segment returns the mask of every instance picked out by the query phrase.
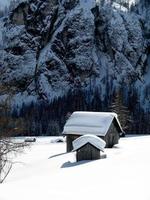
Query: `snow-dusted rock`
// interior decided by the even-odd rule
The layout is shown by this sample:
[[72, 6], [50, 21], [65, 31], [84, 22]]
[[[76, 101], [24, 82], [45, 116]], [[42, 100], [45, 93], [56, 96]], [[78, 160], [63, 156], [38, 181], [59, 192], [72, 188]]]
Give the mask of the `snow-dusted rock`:
[[[119, 7], [118, 4], [109, 4], [107, 0], [102, 2], [94, 0], [64, 0], [60, 1], [54, 0], [39, 1], [29, 0], [29, 1], [21, 3], [11, 13], [8, 18], [3, 19], [0, 23], [0, 71], [1, 75], [0, 80], [0, 84], [10, 88], [9, 94], [15, 107], [18, 103], [18, 95], [19, 97], [19, 108], [23, 105], [34, 101], [41, 100], [48, 102], [53, 102], [56, 98], [67, 96], [68, 92], [76, 93], [77, 91], [81, 91], [85, 94], [85, 98], [90, 102], [94, 99], [95, 91], [99, 94], [99, 98], [103, 103], [108, 96], [112, 96], [115, 88], [123, 86], [127, 105], [131, 99], [131, 92], [134, 96], [138, 96], [137, 101], [146, 113], [149, 109], [149, 79], [148, 81], [149, 65], [150, 28], [149, 19], [150, 6], [147, 1], [141, 2], [135, 6], [132, 12], [128, 12], [127, 8]], [[5, 93], [8, 93], [6, 89]]]

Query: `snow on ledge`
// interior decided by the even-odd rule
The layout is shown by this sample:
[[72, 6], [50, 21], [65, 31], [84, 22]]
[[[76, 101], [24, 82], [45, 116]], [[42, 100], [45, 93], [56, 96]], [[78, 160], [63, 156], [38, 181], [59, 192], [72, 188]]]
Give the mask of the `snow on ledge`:
[[83, 146], [88, 143], [92, 144], [94, 146], [99, 149], [99, 150], [104, 151], [104, 147], [106, 146], [106, 142], [100, 138], [94, 135], [84, 135], [80, 137], [73, 141], [73, 151], [75, 151]]

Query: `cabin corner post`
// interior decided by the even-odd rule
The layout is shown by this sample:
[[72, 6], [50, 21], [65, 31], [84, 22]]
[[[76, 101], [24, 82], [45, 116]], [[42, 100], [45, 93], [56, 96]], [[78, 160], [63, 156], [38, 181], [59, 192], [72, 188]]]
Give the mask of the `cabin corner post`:
[[68, 135], [66, 135], [66, 152], [69, 152], [69, 147], [68, 142], [69, 138], [68, 140]]
[[66, 147], [67, 145], [66, 150], [67, 152], [71, 152], [73, 148], [72, 146], [72, 142], [71, 137], [72, 136], [68, 135], [66, 137]]

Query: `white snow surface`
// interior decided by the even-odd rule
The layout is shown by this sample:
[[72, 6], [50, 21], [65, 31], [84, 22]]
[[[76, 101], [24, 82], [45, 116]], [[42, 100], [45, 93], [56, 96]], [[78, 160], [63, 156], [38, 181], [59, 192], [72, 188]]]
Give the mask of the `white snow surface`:
[[2, 32], [4, 23], [2, 22], [4, 21], [0, 20], [0, 48], [1, 50], [3, 43], [2, 45], [3, 41]]
[[73, 200], [82, 199], [89, 200], [93, 199], [96, 200], [100, 199], [105, 200], [150, 200], [149, 184], [150, 176], [149, 170], [150, 168], [150, 136], [143, 136], [133, 137], [120, 138], [120, 143], [111, 149], [105, 149], [105, 153], [107, 154], [107, 158], [89, 162], [88, 161], [76, 162], [75, 157], [75, 152], [59, 155], [57, 155], [66, 152], [66, 143], [51, 143], [49, 138], [37, 138], [37, 142], [22, 154], [15, 158], [16, 163], [13, 167], [9, 175], [3, 184], [0, 185], [0, 200], [42, 200]]
[[96, 147], [98, 149], [102, 151], [104, 151], [104, 147], [106, 146], [106, 142], [100, 138], [94, 135], [84, 135], [80, 137], [73, 141], [73, 151], [75, 151], [79, 149], [86, 144], [89, 143]]
[[12, 0], [0, 0], [0, 10], [6, 8], [4, 7], [8, 7], [11, 1]]
[[[6, 9], [5, 8], [5, 7], [9, 7], [10, 4], [12, 0], [0, 0], [0, 10]], [[21, 0], [17, 3], [22, 2], [27, 0]]]
[[80, 134], [78, 135], [85, 134], [92, 134], [96, 135], [105, 136], [114, 118], [116, 118], [118, 125], [120, 128], [120, 130], [122, 130], [121, 126], [118, 120], [117, 115], [116, 113], [108, 112], [84, 112], [80, 111], [82, 112], [74, 112], [67, 121], [64, 127], [63, 134]]

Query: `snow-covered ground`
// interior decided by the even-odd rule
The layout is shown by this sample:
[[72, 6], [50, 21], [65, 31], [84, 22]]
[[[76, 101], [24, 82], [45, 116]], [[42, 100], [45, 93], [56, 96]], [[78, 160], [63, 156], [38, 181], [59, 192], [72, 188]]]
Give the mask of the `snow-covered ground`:
[[9, 6], [11, 0], [0, 0], [0, 9], [2, 9], [6, 6]]
[[[7, 6], [8, 8], [12, 0], [0, 0], [0, 10], [4, 10]], [[17, 1], [14, 3], [18, 5], [19, 1], [18, 0], [18, 4]], [[25, 1], [27, 0], [20, 0], [20, 2]]]
[[14, 166], [6, 181], [0, 185], [0, 200], [56, 200], [64, 199], [65, 200], [92, 200], [100, 200], [98, 199], [107, 200], [150, 200], [150, 192], [149, 188], [150, 178], [150, 136], [141, 136], [137, 137], [128, 137], [120, 139], [120, 143], [111, 149], [105, 149], [105, 153], [107, 154], [107, 158], [89, 162], [75, 162], [75, 153], [71, 153], [65, 154], [65, 143], [55, 143], [53, 138], [53, 142], [50, 142], [52, 139], [48, 137], [44, 138], [38, 138], [36, 143], [29, 149], [27, 149], [25, 153], [20, 155], [16, 159], [17, 162]]

